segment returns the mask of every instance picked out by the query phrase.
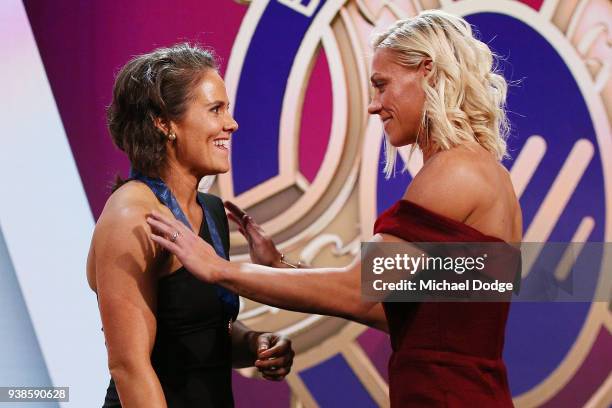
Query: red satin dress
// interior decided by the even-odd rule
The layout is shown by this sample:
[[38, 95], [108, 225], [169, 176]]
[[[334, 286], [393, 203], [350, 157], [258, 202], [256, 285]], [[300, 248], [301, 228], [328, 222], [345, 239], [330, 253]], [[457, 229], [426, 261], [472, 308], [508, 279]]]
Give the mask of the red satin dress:
[[[389, 327], [392, 349], [392, 354], [389, 363], [389, 383], [391, 407], [513, 407], [508, 382], [506, 368], [502, 358], [506, 322], [510, 304], [506, 302], [488, 303], [447, 302], [396, 303], [388, 302], [383, 304]], [[497, 238], [485, 235], [463, 223], [448, 218], [405, 200], [400, 200], [380, 216], [376, 222], [373, 232], [390, 234], [411, 242], [504, 242]]]

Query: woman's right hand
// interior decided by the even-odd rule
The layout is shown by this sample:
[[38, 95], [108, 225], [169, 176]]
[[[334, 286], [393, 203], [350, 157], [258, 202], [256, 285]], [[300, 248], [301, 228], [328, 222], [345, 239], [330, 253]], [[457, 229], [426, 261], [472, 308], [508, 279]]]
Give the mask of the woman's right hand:
[[201, 280], [211, 283], [217, 283], [223, 268], [224, 263], [229, 262], [218, 256], [213, 247], [206, 242], [181, 222], [174, 218], [169, 217], [153, 210], [147, 217], [147, 222], [152, 228], [152, 232], [151, 239], [157, 243], [163, 248], [175, 255], [187, 270]]

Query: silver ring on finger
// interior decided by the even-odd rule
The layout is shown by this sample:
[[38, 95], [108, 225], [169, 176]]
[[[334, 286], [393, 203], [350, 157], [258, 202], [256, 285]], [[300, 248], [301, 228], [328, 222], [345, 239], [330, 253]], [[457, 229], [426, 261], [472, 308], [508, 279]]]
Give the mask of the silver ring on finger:
[[179, 231], [175, 231], [172, 235], [170, 239], [170, 241], [174, 243], [177, 239], [180, 234]]

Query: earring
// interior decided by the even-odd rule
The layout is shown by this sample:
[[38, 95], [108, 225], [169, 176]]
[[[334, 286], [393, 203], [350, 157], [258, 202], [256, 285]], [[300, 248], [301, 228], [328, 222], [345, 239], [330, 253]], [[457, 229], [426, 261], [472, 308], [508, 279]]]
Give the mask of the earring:
[[168, 140], [173, 141], [176, 139], [176, 134], [174, 132], [170, 132], [168, 135]]
[[[422, 113], [422, 117], [420, 122], [420, 126], [418, 131], [416, 140], [418, 145], [422, 148], [427, 148], [429, 145], [429, 137], [428, 120], [425, 107], [424, 106]], [[423, 132], [424, 130], [425, 136], [425, 140], [424, 142], [420, 140]]]

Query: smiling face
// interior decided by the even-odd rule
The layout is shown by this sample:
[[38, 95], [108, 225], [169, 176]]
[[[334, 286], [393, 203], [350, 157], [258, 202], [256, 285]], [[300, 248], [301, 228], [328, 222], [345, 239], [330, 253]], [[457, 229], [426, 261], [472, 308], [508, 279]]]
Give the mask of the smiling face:
[[208, 175], [228, 172], [230, 167], [229, 154], [230, 135], [237, 130], [238, 125], [229, 111], [229, 103], [224, 83], [219, 74], [214, 69], [210, 69], [205, 72], [193, 91], [193, 95], [181, 120], [172, 123], [172, 128], [176, 136], [176, 140], [169, 142], [168, 151], [181, 166], [187, 168], [189, 172], [200, 177]]
[[396, 52], [386, 48], [378, 48], [375, 53], [372, 61], [371, 82], [374, 89], [374, 93], [368, 109], [368, 113], [380, 115], [389, 144], [397, 147], [415, 143], [421, 126], [425, 97], [422, 85], [423, 78], [429, 70], [428, 64], [422, 64], [417, 68], [409, 68], [399, 64]]

